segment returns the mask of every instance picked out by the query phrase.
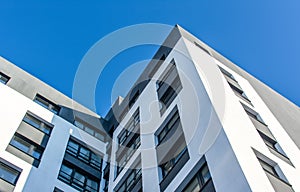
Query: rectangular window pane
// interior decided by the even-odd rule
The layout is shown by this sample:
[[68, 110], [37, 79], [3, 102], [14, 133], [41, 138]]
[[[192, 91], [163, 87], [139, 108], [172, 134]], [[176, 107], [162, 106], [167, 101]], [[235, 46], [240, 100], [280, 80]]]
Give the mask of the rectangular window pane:
[[13, 138], [10, 143], [13, 146], [24, 152], [33, 157], [36, 159], [40, 159], [41, 157], [42, 151], [39, 149], [34, 145], [23, 139], [15, 135], [14, 134]]
[[8, 82], [9, 78], [8, 76], [0, 72], [0, 83], [6, 84]]
[[1, 162], [0, 163], [0, 178], [14, 185], [16, 184], [18, 177], [20, 173], [16, 170]]

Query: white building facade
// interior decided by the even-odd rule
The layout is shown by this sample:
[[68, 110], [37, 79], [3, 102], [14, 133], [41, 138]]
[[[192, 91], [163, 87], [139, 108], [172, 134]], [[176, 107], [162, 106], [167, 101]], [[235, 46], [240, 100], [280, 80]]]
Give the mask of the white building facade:
[[2, 97], [0, 101], [1, 111], [0, 125], [1, 129], [0, 150], [0, 191], [150, 191], [166, 191], [237, 192], [255, 191], [278, 192], [300, 191], [300, 138], [300, 109], [242, 70], [179, 26], [175, 26], [173, 30], [139, 78], [125, 98], [118, 98], [104, 119], [75, 102], [1, 58], [0, 68], [1, 76], [0, 92]]

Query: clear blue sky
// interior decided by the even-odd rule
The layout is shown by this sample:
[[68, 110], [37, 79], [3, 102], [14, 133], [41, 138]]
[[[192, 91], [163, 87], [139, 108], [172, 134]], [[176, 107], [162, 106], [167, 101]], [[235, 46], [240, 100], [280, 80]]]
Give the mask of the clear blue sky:
[[[295, 103], [300, 106], [300, 91], [299, 87], [300, 79], [300, 0], [253, 0], [249, 1], [233, 0], [191, 0], [181, 1], [177, 0], [125, 1], [109, 1], [57, 0], [47, 1], [30, 0], [24, 1], [18, 0], [2, 0], [0, 4], [0, 55], [67, 95], [71, 97], [73, 81], [76, 70], [82, 58], [92, 45], [106, 35], [120, 28], [130, 25], [144, 23], [161, 23], [173, 25], [177, 23], [240, 66]], [[99, 85], [97, 89], [97, 112], [103, 116], [111, 104], [111, 91], [114, 81], [126, 66], [138, 61], [151, 58], [158, 47], [152, 46], [146, 46], [133, 49], [116, 57], [111, 63], [106, 76], [103, 76], [104, 80], [109, 83]]]

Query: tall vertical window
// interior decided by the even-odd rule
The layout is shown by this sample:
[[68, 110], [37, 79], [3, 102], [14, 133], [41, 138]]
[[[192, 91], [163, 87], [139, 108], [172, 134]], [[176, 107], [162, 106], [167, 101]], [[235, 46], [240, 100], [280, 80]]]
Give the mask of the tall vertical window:
[[38, 103], [40, 105], [49, 110], [55, 114], [58, 114], [60, 109], [60, 107], [51, 101], [42, 96], [38, 94], [37, 94], [35, 98], [34, 97], [34, 102]]
[[138, 192], [142, 192], [142, 176], [141, 161], [141, 157], [139, 156], [131, 166], [120, 180], [114, 189], [115, 192], [127, 192], [131, 191]]
[[117, 167], [117, 169], [116, 178], [118, 175], [123, 169], [126, 164], [132, 156], [137, 149], [139, 148], [140, 144], [140, 134], [139, 121], [140, 123], [139, 109], [137, 109], [137, 110], [133, 115], [132, 117], [118, 136], [119, 145], [118, 149], [116, 153]]
[[184, 166], [189, 159], [189, 155], [188, 150], [185, 139], [177, 107], [175, 107], [170, 113], [166, 119], [158, 129], [155, 134], [157, 141], [156, 151], [157, 155], [157, 160], [159, 172], [160, 182], [160, 187], [161, 191], [164, 191], [174, 178]]
[[182, 88], [181, 82], [176, 68], [175, 62], [173, 59], [171, 62], [164, 73], [159, 79], [156, 84], [157, 86], [157, 91], [159, 103], [161, 113], [162, 115], [170, 105], [172, 102], [176, 97]]
[[211, 180], [211, 177], [207, 164], [204, 164], [201, 168], [189, 183], [185, 188], [183, 191], [186, 192], [193, 192], [200, 191], [204, 189], [206, 184]]
[[10, 78], [6, 75], [4, 73], [0, 72], [0, 83], [5, 84], [9, 81]]

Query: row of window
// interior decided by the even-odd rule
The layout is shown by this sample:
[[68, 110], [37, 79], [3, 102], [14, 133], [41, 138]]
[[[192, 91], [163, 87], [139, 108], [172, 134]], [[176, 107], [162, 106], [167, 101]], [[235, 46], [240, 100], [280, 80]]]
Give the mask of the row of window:
[[85, 173], [77, 167], [73, 165], [68, 163], [69, 162], [64, 161], [61, 167], [58, 178], [59, 179], [64, 182], [71, 186], [79, 191], [97, 192], [99, 188], [99, 180], [96, 179], [91, 177], [87, 174]]
[[80, 144], [74, 140], [70, 139], [67, 145], [67, 147], [66, 152], [70, 154], [84, 162], [88, 164], [97, 169], [100, 169], [101, 167], [101, 163], [102, 161], [99, 155], [96, 154], [91, 150], [87, 147], [84, 146]]
[[21, 123], [11, 140], [6, 150], [20, 158], [26, 161], [36, 167], [38, 167], [42, 156], [50, 136], [53, 125], [52, 125], [44, 120], [29, 112], [27, 112], [23, 119]]
[[[270, 150], [272, 152], [284, 157], [284, 160], [290, 162], [281, 148], [273, 135], [261, 117], [257, 112], [246, 105], [242, 103], [241, 103], [244, 109], [255, 126], [259, 134], [265, 143], [266, 145]], [[240, 96], [250, 104], [253, 106], [251, 102], [246, 95], [238, 83], [235, 79], [233, 75], [224, 69], [220, 67], [219, 67], [222, 73], [223, 73], [227, 80], [230, 86], [233, 90], [234, 92], [238, 92]], [[235, 82], [235, 85], [230, 81], [231, 80]], [[229, 80], [228, 79], [229, 77], [231, 79]]]
[[[243, 90], [232, 74], [220, 67], [219, 67], [224, 76], [235, 94], [251, 106], [251, 108], [245, 104], [241, 103], [245, 111], [256, 128], [260, 136], [270, 151], [272, 153], [284, 161], [292, 165], [292, 164], [278, 143], [266, 124], [263, 120], [259, 113], [252, 109], [253, 106], [251, 102], [248, 98]], [[284, 179], [278, 172], [275, 168], [275, 166], [279, 167], [277, 164], [260, 153], [256, 152], [259, 153], [258, 159], [262, 167], [265, 171], [267, 175], [271, 174], [273, 177], [283, 181], [283, 184], [287, 191], [293, 191], [290, 185], [287, 181], [284, 181]], [[279, 184], [275, 184], [270, 177], [268, 177], [275, 189]], [[268, 163], [272, 161], [274, 163]]]
[[[101, 156], [90, 149], [89, 147], [72, 137], [71, 137], [68, 142], [64, 158], [58, 177], [61, 181], [80, 191], [84, 191], [95, 192], [99, 190], [100, 178], [101, 174], [100, 173], [102, 165], [102, 160]], [[68, 158], [68, 154], [75, 158], [75, 160]]]

